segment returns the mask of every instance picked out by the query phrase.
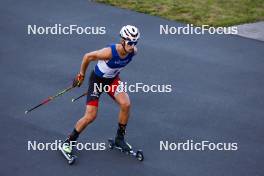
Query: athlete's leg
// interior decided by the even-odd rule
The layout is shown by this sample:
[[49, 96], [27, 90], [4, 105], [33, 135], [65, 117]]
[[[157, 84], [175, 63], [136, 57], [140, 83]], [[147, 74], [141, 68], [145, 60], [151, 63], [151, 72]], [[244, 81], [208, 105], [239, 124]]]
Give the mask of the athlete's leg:
[[78, 139], [79, 135], [86, 127], [88, 125], [94, 121], [97, 115], [98, 106], [99, 98], [102, 92], [97, 92], [99, 91], [94, 90], [94, 83], [97, 83], [98, 81], [93, 71], [92, 73], [89, 80], [89, 84], [87, 97], [86, 104], [86, 110], [84, 116], [80, 119], [79, 119], [75, 125], [75, 127], [64, 143], [63, 150], [67, 153], [71, 153], [72, 148], [71, 148], [70, 144], [72, 141], [76, 141]]
[[131, 150], [131, 146], [125, 141], [126, 127], [128, 122], [130, 110], [130, 102], [128, 94], [124, 92], [121, 92], [115, 95], [115, 100], [119, 105], [120, 106], [119, 119], [118, 127], [115, 139], [115, 144], [120, 147], [125, 151], [129, 151]]
[[84, 116], [80, 119], [78, 120], [75, 126], [76, 131], [78, 131], [80, 133], [85, 129], [87, 125], [88, 125], [94, 121], [97, 115], [97, 113], [98, 107], [96, 106], [88, 105], [87, 104], [86, 109]]
[[112, 89], [108, 94], [117, 102], [120, 107], [119, 115], [118, 119], [119, 123], [118, 122], [118, 127], [115, 139], [115, 145], [121, 148], [126, 151], [130, 151], [131, 150], [131, 146], [126, 142], [124, 138], [126, 131], [126, 126], [128, 122], [130, 110], [130, 100], [128, 94], [124, 91], [120, 80], [118, 76], [113, 82], [112, 84], [111, 84], [113, 88]]
[[94, 84], [97, 83], [97, 85], [99, 81], [94, 72], [92, 72], [89, 80], [89, 84], [87, 96], [86, 105], [86, 110], [84, 116], [77, 122], [73, 131], [70, 135], [69, 138], [70, 142], [72, 140], [76, 141], [80, 133], [84, 130], [86, 126], [95, 120], [97, 113], [98, 105], [100, 96], [102, 92], [101, 92], [94, 90]]
[[125, 92], [121, 92], [116, 95], [115, 96], [115, 101], [119, 104], [120, 108], [119, 115], [119, 123], [125, 125], [128, 123], [129, 116], [130, 110], [130, 100], [128, 94]]

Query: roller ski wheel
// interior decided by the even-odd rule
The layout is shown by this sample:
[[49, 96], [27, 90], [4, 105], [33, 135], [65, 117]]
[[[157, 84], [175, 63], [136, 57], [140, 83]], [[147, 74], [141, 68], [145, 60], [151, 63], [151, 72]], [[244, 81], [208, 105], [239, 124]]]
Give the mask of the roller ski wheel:
[[67, 153], [63, 150], [62, 145], [63, 144], [59, 145], [59, 149], [62, 154], [66, 160], [67, 160], [69, 165], [70, 165], [74, 164], [77, 158], [77, 156], [72, 154], [73, 153]]
[[72, 154], [69, 161], [68, 159], [68, 164], [71, 165], [75, 163], [77, 156], [73, 155]]
[[125, 151], [121, 148], [115, 145], [115, 141], [112, 139], [108, 139], [108, 145], [109, 149], [113, 150], [117, 150], [121, 152], [134, 157], [139, 161], [143, 161], [144, 159], [143, 151], [141, 150], [135, 151], [132, 149], [129, 151]]
[[138, 150], [136, 153], [136, 157], [139, 161], [143, 161], [144, 159], [143, 151], [142, 150]]
[[115, 144], [113, 140], [111, 139], [108, 140], [108, 145], [109, 149], [114, 149]]

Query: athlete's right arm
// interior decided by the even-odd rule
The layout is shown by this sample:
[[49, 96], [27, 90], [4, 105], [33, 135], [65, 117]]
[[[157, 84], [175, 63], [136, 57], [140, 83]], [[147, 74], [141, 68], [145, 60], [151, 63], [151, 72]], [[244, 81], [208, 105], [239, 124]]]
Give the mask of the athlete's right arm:
[[95, 51], [87, 53], [83, 56], [83, 58], [80, 70], [80, 75], [81, 73], [84, 77], [85, 76], [86, 70], [88, 66], [91, 61], [102, 60], [107, 60], [111, 59], [112, 55], [111, 48], [109, 47], [110, 48], [105, 48]]

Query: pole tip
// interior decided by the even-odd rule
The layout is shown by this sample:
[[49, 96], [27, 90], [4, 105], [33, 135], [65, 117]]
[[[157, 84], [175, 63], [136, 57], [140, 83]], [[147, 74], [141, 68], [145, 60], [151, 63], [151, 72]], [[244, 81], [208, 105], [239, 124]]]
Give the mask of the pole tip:
[[29, 111], [25, 111], [25, 114], [29, 113], [27, 112]]
[[72, 99], [72, 102], [76, 101], [74, 100], [76, 99]]

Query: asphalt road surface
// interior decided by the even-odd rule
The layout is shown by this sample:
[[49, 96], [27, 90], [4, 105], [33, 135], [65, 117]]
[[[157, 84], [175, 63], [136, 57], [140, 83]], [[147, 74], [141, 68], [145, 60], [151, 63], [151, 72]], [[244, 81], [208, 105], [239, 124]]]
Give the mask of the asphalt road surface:
[[[0, 109], [0, 140], [0, 176], [15, 175], [25, 176], [34, 175], [44, 176], [51, 175], [91, 175], [95, 176], [140, 175], [144, 176], [163, 175], [190, 176], [194, 175], [207, 176], [252, 176], [263, 175], [264, 149], [264, 135], [263, 131], [264, 115], [264, 43], [262, 42], [231, 35], [159, 35], [160, 25], [183, 26], [182, 24], [147, 15], [83, 0], [47, 1], [26, 1], [2, 0], [0, 8], [0, 69], [1, 83], [0, 94], [1, 98]], [[107, 150], [103, 151], [89, 151], [85, 150], [77, 151], [78, 159], [74, 165], [70, 166], [58, 151], [39, 151], [28, 150], [28, 141], [47, 142], [63, 139], [71, 132], [76, 121], [83, 115], [85, 108], [85, 97], [72, 104], [71, 99], [85, 92], [87, 88], [87, 79], [82, 87], [69, 92], [50, 103], [37, 109], [26, 115], [24, 111], [49, 96], [68, 86], [73, 78], [79, 70], [83, 54], [119, 41], [118, 33], [121, 27], [126, 24], [133, 24], [139, 27], [142, 37], [138, 45], [139, 53], [121, 74], [122, 80], [132, 84], [139, 82], [149, 85], [156, 84], [172, 85], [172, 92], [162, 93], [143, 92], [135, 93], [129, 93], [132, 104], [131, 116], [127, 130], [127, 140], [136, 148], [141, 148], [145, 155], [145, 162], [140, 162], [133, 158], [121, 153]], [[99, 115], [94, 123], [90, 125], [80, 137], [78, 142], [87, 143], [95, 143], [106, 142], [109, 137], [114, 137], [117, 125], [118, 106], [106, 95], [102, 95], [100, 102]], [[54, 24], [105, 27], [107, 33], [100, 35], [44, 35], [28, 35], [27, 25], [35, 25], [42, 26], [53, 26]], [[207, 149], [203, 151], [189, 150], [160, 150], [160, 141], [168, 141], [173, 147], [174, 143], [185, 142], [190, 139], [195, 142], [208, 141], [215, 143], [237, 143], [238, 149], [233, 151], [211, 151]], [[93, 64], [88, 69], [89, 73], [92, 69]]]

